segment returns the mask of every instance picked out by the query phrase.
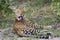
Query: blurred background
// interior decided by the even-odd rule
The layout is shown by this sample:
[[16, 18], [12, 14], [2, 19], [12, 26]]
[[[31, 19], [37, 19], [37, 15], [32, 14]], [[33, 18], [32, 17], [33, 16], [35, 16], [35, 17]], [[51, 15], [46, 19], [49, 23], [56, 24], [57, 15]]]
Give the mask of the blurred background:
[[[17, 6], [24, 7], [25, 13], [25, 17], [31, 21], [32, 21], [33, 25], [34, 23], [36, 27], [37, 26], [38, 29], [36, 30], [40, 29], [38, 30], [48, 30], [48, 32], [53, 32], [54, 37], [60, 37], [60, 0], [0, 0], [0, 29], [4, 29], [8, 28], [13, 27], [14, 19], [15, 19], [15, 15], [12, 9], [10, 8], [13, 6], [17, 7], [15, 6], [19, 7]], [[40, 27], [40, 28], [39, 29], [39, 27]]]

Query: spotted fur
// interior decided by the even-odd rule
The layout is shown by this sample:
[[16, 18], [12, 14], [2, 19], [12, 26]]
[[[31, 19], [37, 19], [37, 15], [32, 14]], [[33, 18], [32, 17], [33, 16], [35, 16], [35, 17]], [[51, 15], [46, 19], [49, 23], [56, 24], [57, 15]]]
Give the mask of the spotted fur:
[[23, 16], [24, 15], [22, 9], [15, 9], [15, 12], [16, 16], [13, 29], [14, 29], [15, 33], [19, 35], [20, 36], [28, 36], [34, 33], [33, 30], [34, 32], [34, 28], [31, 26], [33, 26], [31, 22], [32, 21], [27, 20], [23, 18], [24, 19], [20, 20], [16, 19], [20, 16]]

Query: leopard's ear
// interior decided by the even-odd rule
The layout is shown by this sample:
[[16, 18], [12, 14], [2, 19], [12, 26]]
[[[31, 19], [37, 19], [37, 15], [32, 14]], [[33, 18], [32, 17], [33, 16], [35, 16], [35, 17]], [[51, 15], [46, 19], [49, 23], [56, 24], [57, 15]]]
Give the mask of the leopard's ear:
[[14, 6], [9, 7], [12, 9], [13, 9], [14, 13], [17, 9], [24, 13], [25, 11], [24, 7], [19, 6], [21, 7]]

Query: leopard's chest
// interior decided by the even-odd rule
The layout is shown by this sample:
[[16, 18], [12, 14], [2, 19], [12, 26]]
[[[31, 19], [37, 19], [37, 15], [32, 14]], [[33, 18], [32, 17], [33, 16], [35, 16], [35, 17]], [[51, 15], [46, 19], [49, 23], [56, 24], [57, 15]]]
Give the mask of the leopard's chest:
[[15, 28], [26, 28], [27, 27], [25, 23], [19, 22], [17, 23], [15, 23]]

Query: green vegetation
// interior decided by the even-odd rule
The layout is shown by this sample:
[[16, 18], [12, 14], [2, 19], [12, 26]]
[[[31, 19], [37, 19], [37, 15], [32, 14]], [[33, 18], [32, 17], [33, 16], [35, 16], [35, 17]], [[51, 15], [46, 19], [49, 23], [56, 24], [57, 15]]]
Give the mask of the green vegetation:
[[12, 9], [9, 8], [10, 5], [9, 0], [0, 0], [0, 13], [1, 11], [0, 15], [2, 13], [12, 13], [13, 12]]
[[[39, 25], [48, 25], [46, 26], [50, 25], [54, 25], [54, 26], [59, 23], [60, 23], [60, 1], [58, 0], [53, 0], [55, 1], [51, 0], [31, 0], [25, 1], [23, 0], [23, 2], [21, 1], [23, 3], [18, 2], [20, 1], [14, 0], [11, 1], [7, 0], [0, 0], [0, 28], [3, 28], [12, 27], [14, 19], [14, 14], [12, 9], [10, 9], [10, 6], [18, 6], [24, 7], [25, 12], [26, 14], [25, 13], [26, 18], [30, 19], [29, 20], [34, 20], [31, 22], [37, 23]], [[60, 34], [60, 31], [58, 29], [54, 35], [56, 36], [59, 35], [60, 36], [59, 32]], [[50, 29], [46, 29], [48, 30], [54, 32]], [[52, 29], [54, 29], [53, 26]], [[8, 22], [7, 20], [8, 18]], [[40, 28], [39, 30], [41, 30]], [[19, 5], [17, 5], [17, 4], [18, 4]], [[31, 19], [31, 18], [32, 18], [33, 19]], [[10, 21], [9, 22], [9, 20], [10, 20]], [[11, 23], [11, 21], [12, 21], [12, 22]], [[36, 35], [37, 35], [37, 34], [36, 33]]]

